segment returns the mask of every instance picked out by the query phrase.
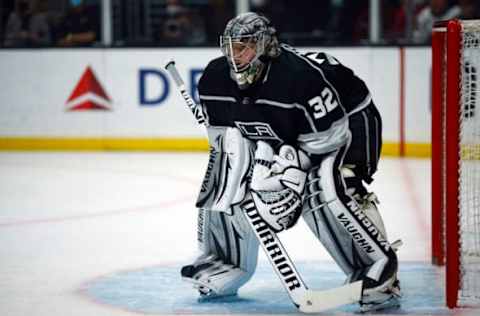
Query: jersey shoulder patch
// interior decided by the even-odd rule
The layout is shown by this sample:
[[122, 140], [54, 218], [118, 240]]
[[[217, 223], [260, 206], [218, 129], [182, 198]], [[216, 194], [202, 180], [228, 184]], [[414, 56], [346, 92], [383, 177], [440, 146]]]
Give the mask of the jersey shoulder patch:
[[323, 52], [308, 52], [302, 55], [308, 58], [312, 61], [319, 65], [332, 65], [332, 66], [336, 65], [340, 65], [341, 63], [334, 57], [333, 56]]

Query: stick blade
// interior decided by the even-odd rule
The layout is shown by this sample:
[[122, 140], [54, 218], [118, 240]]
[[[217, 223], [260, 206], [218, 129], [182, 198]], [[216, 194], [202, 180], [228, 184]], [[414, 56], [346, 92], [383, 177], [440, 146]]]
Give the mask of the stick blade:
[[299, 301], [299, 310], [305, 313], [316, 313], [348, 304], [360, 302], [362, 292], [362, 285], [363, 281], [358, 281], [337, 288], [319, 291], [311, 290], [307, 290], [305, 297]]

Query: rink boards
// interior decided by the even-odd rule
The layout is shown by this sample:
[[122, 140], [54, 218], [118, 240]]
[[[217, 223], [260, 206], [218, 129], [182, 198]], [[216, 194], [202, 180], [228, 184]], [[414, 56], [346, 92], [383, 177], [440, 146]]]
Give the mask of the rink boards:
[[[206, 150], [207, 146], [203, 129], [197, 126], [162, 66], [173, 57], [190, 93], [197, 99], [196, 85], [207, 62], [221, 54], [217, 48], [163, 49], [120, 49], [70, 49], [4, 50], [0, 52], [0, 77], [2, 106], [0, 110], [0, 149], [84, 149], [157, 150], [161, 149], [176, 150]], [[322, 50], [332, 54], [355, 71], [370, 87], [373, 98], [383, 117], [384, 153], [396, 155], [400, 150], [399, 146], [405, 146], [406, 152], [421, 156], [429, 156], [430, 149], [430, 49], [426, 47], [384, 47], [318, 48], [301, 48], [300, 51]]]

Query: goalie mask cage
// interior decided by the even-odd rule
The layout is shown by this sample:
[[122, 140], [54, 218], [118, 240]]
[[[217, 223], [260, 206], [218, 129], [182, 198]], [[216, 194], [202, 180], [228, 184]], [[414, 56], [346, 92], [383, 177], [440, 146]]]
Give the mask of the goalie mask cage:
[[448, 307], [453, 308], [459, 306], [480, 306], [480, 111], [479, 107], [480, 87], [480, 20], [463, 21], [458, 20], [435, 23], [432, 35], [432, 260], [434, 264], [446, 265], [446, 302]]

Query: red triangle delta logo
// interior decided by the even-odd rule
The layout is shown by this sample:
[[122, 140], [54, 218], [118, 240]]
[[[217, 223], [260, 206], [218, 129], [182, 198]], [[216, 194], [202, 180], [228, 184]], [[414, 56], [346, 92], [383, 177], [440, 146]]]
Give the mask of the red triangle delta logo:
[[110, 99], [96, 77], [90, 66], [88, 66], [68, 99], [66, 105], [68, 111], [102, 110], [111, 110], [111, 101]]

